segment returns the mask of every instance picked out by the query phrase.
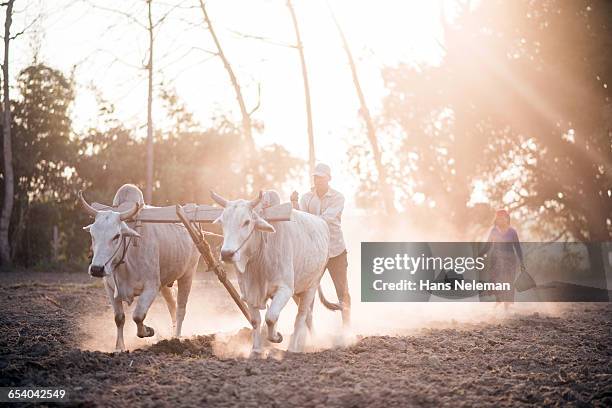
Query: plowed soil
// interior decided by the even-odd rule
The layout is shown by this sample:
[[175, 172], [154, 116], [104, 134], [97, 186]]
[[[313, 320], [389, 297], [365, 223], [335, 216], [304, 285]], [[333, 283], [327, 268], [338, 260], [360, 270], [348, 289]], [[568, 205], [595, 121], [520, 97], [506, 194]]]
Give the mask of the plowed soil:
[[[249, 333], [245, 328], [232, 336], [212, 334], [154, 341], [120, 354], [88, 350], [83, 346], [95, 336], [83, 323], [86, 315], [107, 320], [112, 333], [104, 333], [104, 341], [114, 338], [111, 309], [101, 284], [82, 276], [59, 274], [13, 274], [0, 277], [0, 386], [61, 386], [68, 389], [70, 405], [95, 406], [197, 406], [336, 407], [477, 406], [612, 406], [612, 307], [608, 304], [567, 304], [561, 314], [553, 316], [543, 313], [514, 314], [498, 322], [449, 325], [415, 330], [407, 336], [361, 336], [350, 345], [311, 352], [292, 354], [284, 352], [282, 347], [263, 358], [236, 357], [219, 352], [241, 342], [248, 343]], [[126, 330], [126, 341], [135, 335], [132, 330]], [[126, 326], [133, 325], [128, 315]]]

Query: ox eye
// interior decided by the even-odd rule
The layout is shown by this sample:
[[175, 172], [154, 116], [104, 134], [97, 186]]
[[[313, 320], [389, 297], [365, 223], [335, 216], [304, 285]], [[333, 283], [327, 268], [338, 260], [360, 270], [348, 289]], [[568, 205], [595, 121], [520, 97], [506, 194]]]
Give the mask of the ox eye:
[[250, 219], [249, 221], [248, 219], [244, 221], [243, 226], [244, 227], [248, 226], [250, 223]]
[[114, 241], [115, 241], [120, 238], [120, 234], [116, 234], [112, 239]]

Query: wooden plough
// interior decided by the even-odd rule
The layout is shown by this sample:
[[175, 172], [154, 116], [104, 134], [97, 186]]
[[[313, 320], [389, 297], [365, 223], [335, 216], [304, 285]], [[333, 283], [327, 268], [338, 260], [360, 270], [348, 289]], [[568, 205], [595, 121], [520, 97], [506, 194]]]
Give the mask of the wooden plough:
[[[222, 214], [223, 208], [206, 205], [189, 204], [182, 206], [178, 204], [174, 206], [158, 207], [146, 207], [141, 209], [133, 220], [138, 225], [145, 223], [183, 223], [193, 241], [206, 263], [209, 269], [212, 269], [216, 276], [226, 289], [245, 317], [253, 327], [253, 323], [248, 308], [228, 278], [222, 264], [214, 257], [210, 245], [206, 239], [207, 233], [194, 225], [202, 223], [211, 223]], [[291, 217], [292, 207], [290, 203], [284, 203], [263, 209], [262, 217], [269, 222], [280, 221], [289, 221]], [[133, 202], [127, 202], [117, 207], [113, 207], [94, 202], [91, 206], [98, 210], [112, 210], [121, 212], [132, 208]]]

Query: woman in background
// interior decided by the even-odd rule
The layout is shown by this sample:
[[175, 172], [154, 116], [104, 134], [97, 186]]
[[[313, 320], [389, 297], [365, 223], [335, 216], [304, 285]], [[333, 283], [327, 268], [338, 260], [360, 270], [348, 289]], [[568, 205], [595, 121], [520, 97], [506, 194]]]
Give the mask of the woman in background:
[[510, 226], [510, 217], [508, 211], [501, 209], [496, 211], [495, 217], [493, 223], [494, 225], [490, 232], [487, 242], [484, 247], [480, 252], [479, 257], [491, 250], [490, 256], [489, 281], [495, 283], [502, 283], [507, 282], [511, 284], [511, 290], [507, 291], [494, 291], [497, 302], [503, 302], [506, 309], [514, 302], [514, 282], [516, 277], [517, 261], [517, 257], [520, 262], [521, 271], [525, 269], [522, 250], [516, 230]]

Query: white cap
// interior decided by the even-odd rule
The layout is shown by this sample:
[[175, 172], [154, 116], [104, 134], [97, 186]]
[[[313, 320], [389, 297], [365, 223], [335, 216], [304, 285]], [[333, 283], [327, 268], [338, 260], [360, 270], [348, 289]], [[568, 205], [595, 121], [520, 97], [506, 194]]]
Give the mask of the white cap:
[[326, 164], [322, 163], [318, 163], [315, 167], [314, 171], [313, 176], [317, 176], [326, 177], [331, 180], [331, 168]]

